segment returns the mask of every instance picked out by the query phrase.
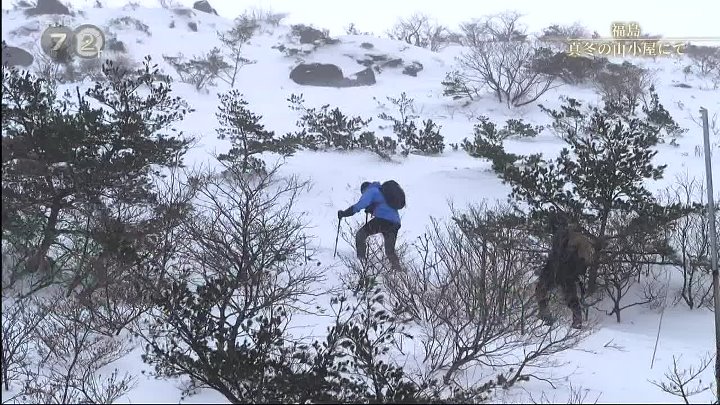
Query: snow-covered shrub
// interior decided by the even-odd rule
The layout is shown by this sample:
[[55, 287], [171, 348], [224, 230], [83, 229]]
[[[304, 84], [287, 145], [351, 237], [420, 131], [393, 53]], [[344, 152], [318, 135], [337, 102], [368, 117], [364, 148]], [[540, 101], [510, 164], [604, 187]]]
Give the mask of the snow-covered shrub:
[[22, 377], [28, 373], [32, 363], [32, 345], [36, 336], [36, 328], [48, 313], [35, 304], [35, 300], [29, 299], [12, 299], [3, 297], [2, 326], [2, 371], [0, 375], [5, 391], [9, 390], [12, 383], [20, 381]]
[[605, 66], [608, 62], [606, 58], [602, 58], [578, 56], [570, 56], [566, 51], [554, 52], [548, 50], [548, 52], [541, 53], [538, 57], [533, 60], [533, 69], [537, 72], [553, 76], [570, 85], [578, 85], [593, 80], [596, 76]]
[[445, 79], [440, 83], [443, 87], [443, 95], [451, 97], [455, 100], [466, 98], [473, 101], [478, 95], [479, 89], [471, 84], [467, 79], [467, 77], [459, 70], [456, 70], [446, 73]]
[[367, 131], [360, 134], [359, 142], [362, 148], [370, 150], [374, 152], [385, 160], [392, 160], [392, 155], [397, 154], [398, 142], [387, 136], [380, 138], [377, 137], [374, 132]]
[[649, 70], [635, 65], [625, 60], [622, 64], [609, 63], [600, 71], [595, 74], [593, 80], [595, 86], [603, 99], [618, 103], [627, 108], [630, 113], [634, 112], [635, 108], [648, 92], [655, 79], [653, 72]]
[[[191, 110], [183, 100], [173, 96], [170, 84], [148, 57], [143, 68], [130, 72], [106, 64], [102, 70], [105, 78], [83, 92], [79, 89], [70, 90], [64, 97], [47, 81], [16, 69], [3, 69], [3, 114], [7, 119], [2, 121], [4, 162], [2, 174], [3, 194], [3, 255], [10, 244], [10, 254], [29, 259], [21, 275], [42, 273], [43, 262], [49, 262], [50, 271], [28, 288], [35, 291], [53, 284], [66, 284], [80, 276], [81, 281], [96, 282], [113, 267], [104, 260], [145, 268], [141, 259], [146, 236], [157, 229], [148, 214], [162, 211], [157, 205], [153, 181], [159, 168], [173, 165], [186, 152], [190, 139], [166, 133]], [[33, 134], [38, 130], [53, 135], [37, 139]], [[114, 145], [111, 151], [86, 145]], [[139, 88], [148, 89], [147, 94], [137, 94]]]
[[[706, 307], [712, 307], [713, 301], [712, 278], [710, 262], [710, 250], [711, 244], [706, 210], [703, 203], [706, 199], [706, 191], [703, 181], [695, 178], [690, 178], [687, 174], [683, 177], [678, 177], [674, 184], [665, 191], [665, 197], [668, 203], [674, 203], [695, 208], [676, 221], [668, 230], [671, 245], [674, 249], [673, 265], [682, 275], [682, 286], [677, 296], [677, 302], [683, 301], [690, 309]], [[720, 217], [716, 217], [716, 228], [720, 230]]]
[[119, 17], [113, 18], [108, 21], [108, 28], [123, 29], [132, 28], [136, 30], [144, 33], [149, 36], [151, 35], [150, 28], [147, 24], [136, 18], [128, 16]]
[[[655, 165], [653, 161], [663, 134], [672, 118], [652, 94], [656, 102], [649, 108], [643, 108], [643, 114], [629, 114], [621, 102], [609, 100], [601, 107], [584, 107], [580, 101], [568, 98], [558, 111], [541, 107], [552, 119], [551, 130], [568, 146], [554, 159], [544, 158], [541, 154], [519, 155], [508, 153], [493, 131], [476, 131], [475, 147], [467, 148], [472, 155], [490, 160], [498, 176], [513, 187], [510, 198], [519, 204], [518, 209], [529, 210], [540, 218], [544, 216], [549, 206], [557, 207], [582, 226], [595, 243], [596, 254], [588, 270], [587, 285], [590, 295], [597, 291], [599, 266], [609, 271], [617, 270], [627, 273], [622, 263], [641, 264], [645, 258], [670, 254], [666, 241], [658, 236], [658, 232], [684, 213], [679, 207], [662, 205], [644, 185], [648, 179], [661, 179], [666, 165]], [[637, 244], [630, 246], [620, 242], [631, 238]]]
[[164, 60], [174, 69], [180, 78], [181, 82], [193, 85], [196, 90], [200, 91], [212, 86], [216, 86], [216, 79], [229, 75], [233, 70], [233, 66], [225, 60], [219, 48], [215, 47], [211, 51], [204, 55], [200, 56], [196, 56], [189, 60], [185, 59], [184, 55], [171, 56], [163, 55]]
[[[589, 332], [570, 328], [560, 322], [548, 327], [535, 316], [537, 309], [533, 292], [533, 269], [541, 265], [543, 257], [535, 238], [518, 226], [521, 222], [511, 215], [513, 208], [508, 206], [489, 207], [483, 203], [464, 212], [453, 209], [453, 219], [445, 223], [434, 220], [429, 230], [416, 241], [417, 260], [409, 261], [402, 272], [381, 272], [397, 315], [406, 318], [416, 332], [413, 341], [424, 349], [418, 363], [407, 361], [424, 380], [454, 386], [462, 381], [467, 393], [475, 393], [480, 399], [496, 388], [508, 388], [533, 376], [533, 369], [552, 366], [554, 354], [573, 348]], [[491, 374], [498, 377], [475, 381], [468, 388], [465, 372], [474, 376]]]
[[691, 62], [690, 69], [697, 74], [701, 76], [712, 76], [720, 78], [720, 47], [716, 46], [705, 46], [688, 44], [685, 49], [685, 53]]
[[302, 95], [293, 94], [288, 100], [291, 104], [290, 109], [302, 113], [296, 125], [301, 130], [288, 136], [294, 139], [300, 146], [313, 150], [325, 150], [329, 149], [344, 150], [362, 149], [374, 151], [384, 158], [393, 153], [397, 145], [386, 138], [378, 140], [373, 132], [366, 128], [373, 118], [365, 119], [359, 116], [353, 117], [346, 116], [338, 107], [331, 109], [329, 103], [318, 108], [309, 108], [304, 106]]
[[588, 38], [592, 35], [586, 27], [579, 23], [575, 23], [570, 25], [557, 24], [553, 24], [547, 27], [543, 28], [541, 33], [538, 39], [543, 41], [555, 42], [560, 44], [565, 41], [573, 39], [584, 39]]
[[391, 97], [387, 97], [388, 101], [396, 107], [400, 117], [395, 117], [386, 113], [382, 113], [378, 115], [380, 119], [391, 122], [393, 131], [397, 138], [404, 155], [411, 153], [430, 155], [436, 155], [442, 153], [445, 147], [444, 142], [444, 138], [440, 132], [440, 127], [430, 119], [426, 120], [422, 122], [422, 127], [418, 128], [415, 120], [420, 117], [415, 114], [414, 99], [408, 97], [404, 91], [399, 97], [395, 98]]
[[274, 132], [266, 129], [261, 122], [262, 116], [257, 115], [248, 109], [248, 104], [243, 98], [242, 94], [235, 89], [229, 92], [219, 95], [220, 103], [216, 116], [220, 126], [216, 130], [219, 139], [228, 139], [231, 143], [231, 149], [226, 153], [219, 155], [219, 159], [238, 166], [240, 171], [244, 173], [257, 172], [264, 172], [266, 168], [264, 162], [258, 156], [266, 152], [277, 152], [289, 157], [295, 150], [296, 146], [289, 137], [283, 139], [276, 137]]
[[46, 314], [34, 329], [34, 367], [28, 374], [17, 399], [23, 402], [55, 404], [82, 403], [113, 403], [133, 388], [136, 378], [128, 373], [121, 374], [116, 367], [106, 376], [100, 375], [99, 371], [129, 353], [131, 349], [122, 336], [110, 336], [97, 333], [94, 329], [95, 319], [91, 311], [80, 305], [76, 301], [56, 294], [39, 302], [39, 305]]
[[251, 7], [243, 12], [242, 16], [256, 22], [266, 24], [275, 27], [279, 26], [280, 22], [287, 17], [287, 13], [278, 13], [271, 10], [259, 7]]
[[403, 376], [401, 367], [383, 358], [399, 331], [398, 324], [382, 306], [382, 297], [372, 284], [346, 286], [348, 292], [330, 300], [333, 314], [326, 337], [317, 340], [289, 338], [288, 325], [294, 313], [312, 311], [311, 298], [321, 292], [314, 288], [325, 270], [316, 263], [305, 234], [307, 226], [293, 206], [308, 184], [293, 178], [281, 178], [276, 167], [249, 179], [237, 166], [225, 166], [225, 176], [204, 173], [194, 179], [199, 210], [186, 223], [180, 236], [193, 247], [177, 258], [190, 271], [189, 278], [172, 279], [153, 296], [158, 308], [143, 336], [148, 343], [143, 360], [155, 366], [156, 374], [166, 376], [188, 375], [194, 383], [187, 390], [203, 387], [215, 389], [233, 403], [363, 402], [369, 400], [384, 402], [414, 400], [418, 389]]

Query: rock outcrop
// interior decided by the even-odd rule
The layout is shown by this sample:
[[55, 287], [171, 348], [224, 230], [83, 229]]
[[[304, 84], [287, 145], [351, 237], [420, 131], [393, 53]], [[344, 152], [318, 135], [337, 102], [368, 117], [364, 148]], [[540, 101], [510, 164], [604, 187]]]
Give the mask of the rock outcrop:
[[310, 64], [300, 64], [293, 69], [290, 74], [290, 79], [296, 83], [301, 85], [327, 87], [335, 87], [339, 88], [346, 87], [352, 87], [372, 85], [376, 83], [375, 74], [371, 68], [367, 68], [346, 78], [342, 71], [338, 66], [331, 64], [312, 63]]
[[218, 15], [217, 11], [211, 6], [208, 0], [199, 0], [201, 1], [196, 1], [193, 5], [194, 9], [205, 13]]
[[32, 65], [34, 61], [33, 55], [27, 51], [21, 48], [7, 45], [2, 45], [2, 65], [9, 66], [17, 66], [28, 67]]
[[67, 6], [66, 6], [57, 0], [38, 0], [36, 6], [25, 11], [26, 15], [32, 16], [35, 15], [71, 15], [70, 11]]

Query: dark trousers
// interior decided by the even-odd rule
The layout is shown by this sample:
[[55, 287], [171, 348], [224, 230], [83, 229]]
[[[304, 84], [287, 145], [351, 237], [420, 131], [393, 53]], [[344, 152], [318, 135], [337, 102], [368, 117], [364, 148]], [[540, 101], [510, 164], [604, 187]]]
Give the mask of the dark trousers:
[[386, 255], [392, 266], [396, 270], [400, 268], [399, 259], [395, 250], [396, 241], [400, 225], [381, 218], [373, 218], [358, 230], [356, 234], [356, 250], [358, 258], [362, 260], [366, 260], [367, 240], [368, 237], [379, 233], [383, 235], [384, 241], [384, 246]]
[[579, 327], [582, 322], [582, 313], [577, 288], [579, 282], [578, 277], [573, 277], [572, 274], [582, 274], [583, 269], [575, 266], [584, 267], [584, 264], [576, 260], [563, 263], [554, 266], [552, 261], [548, 260], [541, 272], [536, 286], [535, 293], [540, 317], [547, 320], [552, 319], [548, 307], [548, 296], [550, 291], [555, 287], [559, 287], [568, 307], [571, 309], [573, 317], [573, 327]]

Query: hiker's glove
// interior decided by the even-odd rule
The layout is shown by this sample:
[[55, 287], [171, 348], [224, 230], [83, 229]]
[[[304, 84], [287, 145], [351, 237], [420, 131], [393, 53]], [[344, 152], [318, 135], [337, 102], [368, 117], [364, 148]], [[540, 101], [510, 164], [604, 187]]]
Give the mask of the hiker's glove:
[[345, 210], [339, 210], [337, 214], [339, 220], [345, 217], [348, 217], [352, 215], [351, 210], [349, 209]]
[[369, 208], [367, 208], [363, 211], [367, 214], [373, 215], [371, 214], [373, 214], [373, 210], [372, 209], [368, 207]]

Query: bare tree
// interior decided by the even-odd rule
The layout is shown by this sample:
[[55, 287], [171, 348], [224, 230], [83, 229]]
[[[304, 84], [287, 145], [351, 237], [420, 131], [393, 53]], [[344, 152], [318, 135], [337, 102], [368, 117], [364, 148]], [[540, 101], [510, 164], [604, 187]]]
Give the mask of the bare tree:
[[2, 380], [5, 390], [9, 390], [11, 382], [16, 381], [25, 374], [32, 361], [30, 353], [38, 324], [42, 322], [47, 312], [37, 306], [32, 298], [17, 300], [3, 299], [2, 324]]
[[714, 76], [720, 79], [720, 47], [714, 46], [702, 46], [690, 44], [686, 46], [686, 54], [692, 63], [690, 66], [699, 76]]
[[680, 368], [677, 357], [673, 356], [673, 363], [672, 368], [665, 373], [665, 379], [662, 381], [649, 381], [663, 391], [674, 396], [681, 398], [686, 405], [690, 405], [689, 398], [698, 394], [702, 393], [711, 389], [712, 383], [703, 383], [701, 375], [713, 362], [714, 356], [708, 354], [702, 358], [698, 366], [687, 368]]
[[[184, 55], [180, 54], [176, 56], [163, 56], [165, 61], [174, 68], [180, 79], [184, 83], [190, 84], [194, 86], [196, 90], [202, 90], [209, 86], [215, 86], [216, 80], [222, 76], [231, 78], [235, 77], [236, 73], [232, 73], [234, 68], [223, 57], [219, 48], [215, 47], [205, 55], [195, 57], [186, 61]], [[241, 65], [235, 65], [236, 70]]]
[[49, 313], [36, 328], [35, 340], [37, 359], [37, 370], [29, 375], [19, 396], [23, 402], [64, 404], [71, 403], [112, 403], [130, 390], [134, 383], [134, 377], [126, 373], [120, 377], [116, 369], [109, 377], [105, 378], [97, 372], [129, 353], [130, 349], [123, 340], [100, 335], [94, 332], [92, 314], [74, 301], [55, 294], [39, 304]]
[[[720, 115], [716, 112], [708, 117], [708, 123], [710, 135], [715, 137], [714, 141], [711, 137], [711, 147], [715, 148], [720, 149]], [[701, 119], [695, 114], [688, 114], [688, 118], [694, 123], [702, 130], [704, 125]], [[700, 145], [696, 145], [696, 156], [701, 157], [704, 153], [704, 148]]]
[[269, 8], [263, 8], [254, 6], [247, 9], [242, 15], [245, 16], [254, 21], [264, 23], [274, 27], [278, 26], [282, 20], [286, 18], [288, 14], [286, 13], [278, 13]]
[[419, 259], [408, 265], [407, 271], [385, 275], [385, 280], [398, 311], [413, 320], [420, 332], [415, 338], [423, 347], [424, 358], [419, 361], [421, 378], [427, 381], [436, 378], [446, 384], [456, 385], [465, 369], [487, 367], [500, 372], [498, 378], [473, 387], [486, 390], [493, 387], [509, 387], [517, 382], [533, 378], [545, 379], [538, 370], [554, 366], [550, 357], [577, 344], [587, 332], [564, 327], [561, 322], [547, 327], [534, 315], [537, 311], [532, 292], [533, 269], [542, 263], [541, 254], [530, 237], [515, 228], [506, 216], [510, 212], [507, 207], [494, 210], [482, 206], [473, 208], [464, 214], [455, 211], [455, 222], [444, 225], [434, 221], [432, 227], [416, 246]]
[[414, 46], [430, 49], [431, 51], [436, 52], [449, 45], [453, 37], [448, 28], [435, 22], [428, 15], [416, 13], [407, 18], [400, 18], [396, 24], [386, 34], [392, 39], [405, 41], [407, 43]]
[[[690, 309], [712, 305], [713, 300], [711, 271], [709, 258], [711, 245], [707, 217], [700, 205], [696, 205], [696, 210], [677, 220], [670, 234], [671, 243], [677, 254], [674, 266], [682, 274], [683, 284], [678, 299], [684, 301]], [[705, 195], [705, 188], [703, 182], [686, 174], [684, 177], [677, 177], [675, 185], [666, 190], [666, 197], [670, 202], [690, 206], [703, 203]]]
[[569, 387], [570, 392], [565, 402], [561, 402], [554, 398], [550, 399], [544, 391], [537, 401], [530, 393], [530, 401], [534, 404], [555, 404], [559, 403], [572, 404], [584, 404], [588, 403], [597, 404], [601, 394], [598, 394], [592, 402], [589, 402], [590, 390], [574, 386], [571, 383]]
[[[305, 225], [293, 207], [297, 198], [308, 185], [293, 178], [279, 177], [277, 166], [265, 173], [246, 174], [238, 167], [226, 164], [224, 173], [206, 173], [189, 181], [197, 190], [194, 215], [181, 227], [185, 239], [175, 261], [189, 271], [186, 277], [171, 277], [152, 297], [158, 308], [152, 312], [149, 328], [141, 333], [148, 344], [145, 360], [155, 365], [159, 375], [187, 375], [194, 381], [193, 388], [201, 386], [216, 389], [231, 401], [240, 402], [248, 400], [270, 401], [275, 392], [269, 386], [293, 378], [282, 371], [289, 348], [282, 343], [287, 339], [285, 332], [292, 315], [298, 311], [307, 310], [314, 293], [315, 284], [321, 277], [318, 266], [307, 261], [308, 241], [303, 232]], [[270, 378], [271, 368], [279, 373], [277, 379]]]
[[227, 70], [222, 70], [219, 74], [220, 78], [234, 88], [239, 70], [243, 66], [253, 62], [243, 56], [242, 47], [249, 40], [259, 27], [258, 20], [246, 13], [236, 18], [233, 27], [229, 30], [225, 32], [218, 32], [218, 38], [223, 45], [225, 51], [229, 54], [230, 66]]
[[373, 35], [371, 32], [367, 31], [361, 31], [359, 30], [354, 22], [351, 22], [345, 29], [346, 35], [364, 35], [369, 36]]
[[464, 43], [469, 49], [458, 58], [459, 70], [458, 78], [465, 86], [473, 89], [476, 93], [480, 90], [486, 88], [492, 92], [499, 102], [504, 102], [510, 107], [518, 107], [534, 102], [553, 86], [554, 76], [542, 73], [533, 68], [533, 61], [540, 56], [551, 51], [544, 48], [537, 48], [533, 42], [529, 40], [525, 28], [519, 24], [520, 15], [515, 13], [506, 13], [463, 24]]
[[633, 219], [633, 215], [621, 214], [612, 214], [608, 221], [608, 230], [613, 236], [608, 243], [605, 251], [601, 255], [599, 272], [601, 276], [603, 287], [612, 304], [611, 310], [606, 311], [608, 315], [615, 315], [617, 323], [621, 322], [621, 312], [625, 309], [640, 305], [658, 306], [661, 298], [665, 296], [666, 290], [660, 273], [654, 271], [654, 265], [664, 263], [657, 260], [658, 252], [670, 253], [668, 249], [667, 234], [658, 229], [652, 230], [645, 229], [641, 219]]

